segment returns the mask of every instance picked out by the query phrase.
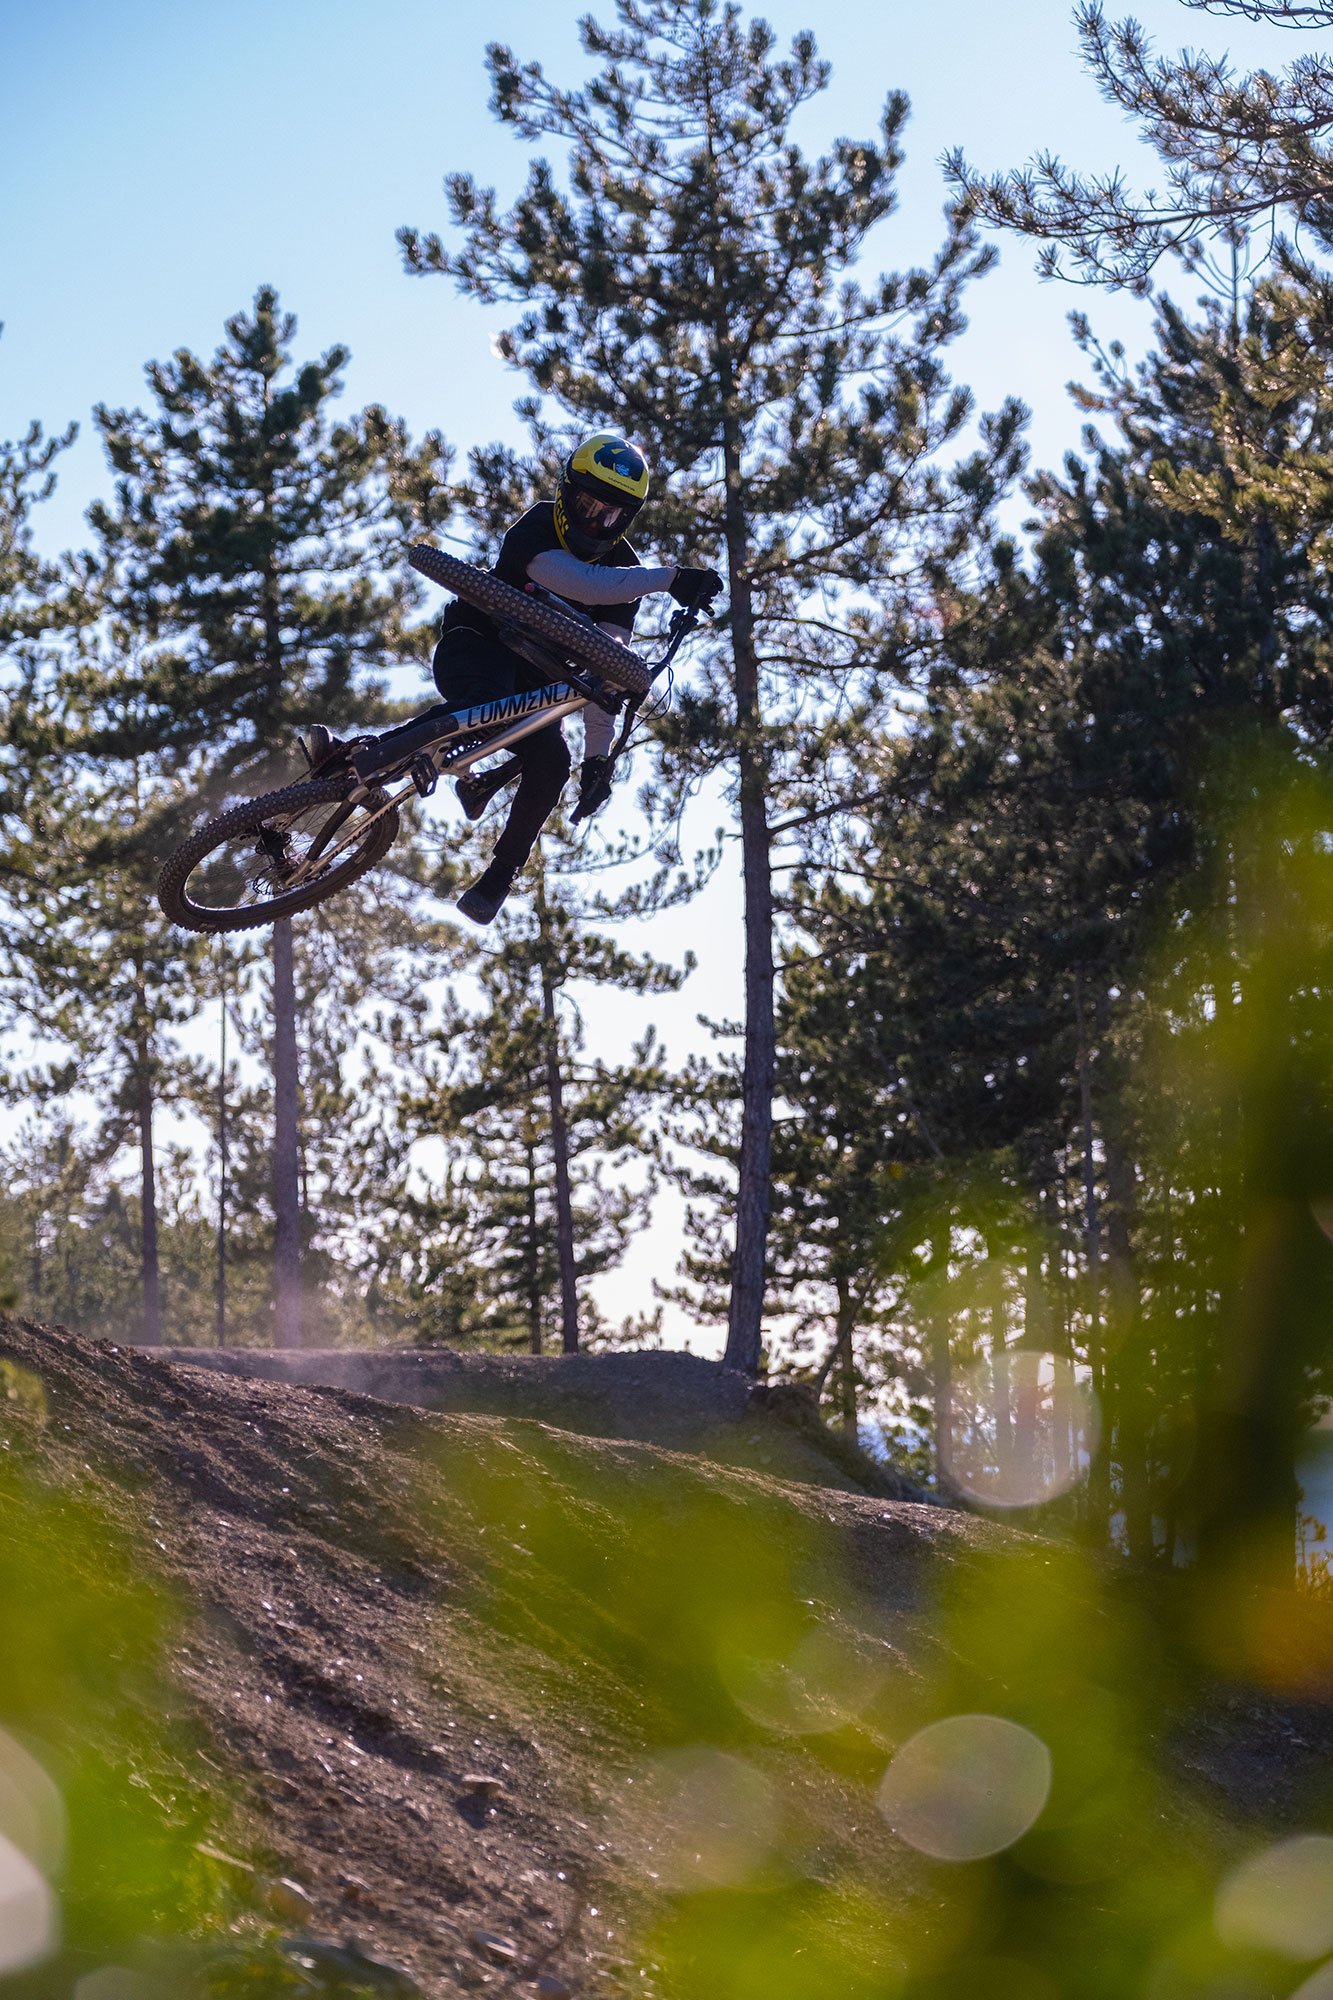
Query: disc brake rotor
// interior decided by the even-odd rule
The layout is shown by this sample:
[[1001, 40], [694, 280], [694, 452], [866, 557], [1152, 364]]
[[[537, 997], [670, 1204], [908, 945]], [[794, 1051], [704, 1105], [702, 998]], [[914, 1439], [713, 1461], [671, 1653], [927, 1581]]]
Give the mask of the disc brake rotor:
[[191, 899], [205, 907], [230, 908], [271, 899], [303, 879], [309, 882], [367, 836], [377, 814], [366, 814], [344, 842], [336, 838], [357, 809], [341, 801], [323, 802], [294, 815], [285, 815], [240, 833], [208, 856], [194, 872], [191, 882]]

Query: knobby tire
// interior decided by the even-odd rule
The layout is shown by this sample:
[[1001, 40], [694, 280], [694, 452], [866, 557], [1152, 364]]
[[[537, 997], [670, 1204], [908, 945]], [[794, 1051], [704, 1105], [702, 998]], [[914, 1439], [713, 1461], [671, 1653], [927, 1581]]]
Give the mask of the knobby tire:
[[157, 887], [159, 902], [168, 919], [189, 930], [215, 934], [258, 928], [296, 914], [340, 891], [381, 860], [397, 835], [400, 821], [396, 807], [385, 812], [368, 827], [366, 837], [328, 871], [288, 892], [281, 891], [257, 904], [231, 909], [198, 904], [186, 893], [189, 878], [201, 862], [231, 841], [253, 834], [257, 837], [269, 821], [347, 800], [354, 782], [347, 774], [295, 784], [242, 803], [202, 825], [177, 848], [161, 869]]
[[607, 637], [591, 623], [549, 601], [515, 588], [490, 573], [428, 545], [414, 545], [409, 551], [409, 563], [422, 574], [493, 617], [523, 627], [622, 690], [639, 695], [650, 692], [653, 674], [634, 654]]

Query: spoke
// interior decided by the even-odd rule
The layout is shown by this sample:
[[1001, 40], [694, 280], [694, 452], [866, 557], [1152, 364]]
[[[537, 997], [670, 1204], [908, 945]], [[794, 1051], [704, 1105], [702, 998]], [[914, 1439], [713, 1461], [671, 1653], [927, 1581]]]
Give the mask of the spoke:
[[317, 861], [322, 869], [327, 869], [348, 847], [359, 845], [372, 825], [400, 803], [414, 788], [407, 783], [397, 795], [387, 795], [381, 805], [353, 822], [350, 828], [334, 846], [307, 858], [287, 879], [284, 885], [287, 889], [300, 886], [309, 880], [312, 861]]
[[346, 800], [322, 802], [290, 815], [278, 816], [231, 837], [199, 861], [191, 876], [195, 906], [219, 911], [244, 909], [275, 902], [335, 870], [370, 839], [377, 824], [411, 788], [410, 784], [396, 797], [388, 796], [372, 809], [361, 813]]

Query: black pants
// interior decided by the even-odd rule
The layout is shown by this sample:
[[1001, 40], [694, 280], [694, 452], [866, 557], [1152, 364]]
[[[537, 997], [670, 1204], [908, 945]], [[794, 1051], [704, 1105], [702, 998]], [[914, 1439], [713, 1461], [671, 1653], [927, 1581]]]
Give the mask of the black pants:
[[[527, 859], [543, 825], [559, 799], [571, 769], [570, 755], [558, 722], [527, 735], [512, 747], [522, 769], [507, 821], [493, 852], [492, 863], [498, 870], [517, 872]], [[449, 709], [457, 709], [548, 685], [545, 675], [498, 642], [463, 628], [444, 633], [436, 647], [433, 662], [434, 680]]]

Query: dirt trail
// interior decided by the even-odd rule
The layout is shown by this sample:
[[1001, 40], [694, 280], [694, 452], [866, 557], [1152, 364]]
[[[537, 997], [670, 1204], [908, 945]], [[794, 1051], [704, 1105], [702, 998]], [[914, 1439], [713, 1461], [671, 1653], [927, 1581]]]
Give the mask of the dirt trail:
[[[42, 1379], [50, 1407], [41, 1447], [55, 1472], [95, 1484], [112, 1510], [194, 1608], [178, 1648], [179, 1681], [205, 1727], [209, 1764], [242, 1799], [237, 1837], [256, 1858], [298, 1878], [314, 1900], [311, 1928], [403, 1965], [431, 1997], [483, 1990], [572, 1992], [584, 1999], [644, 1989], [627, 1959], [623, 1911], [631, 1889], [604, 1825], [637, 1754], [633, 1705], [610, 1688], [596, 1735], [540, 1693], [563, 1672], [556, 1637], [544, 1654], [538, 1618], [522, 1641], [505, 1639], [479, 1610], [476, 1586], [486, 1519], [436, 1504], [429, 1478], [460, 1491], [501, 1451], [517, 1466], [556, 1467], [637, 1504], [671, 1455], [652, 1445], [576, 1438], [529, 1422], [410, 1411], [341, 1390], [296, 1387], [178, 1365], [0, 1317], [0, 1351]], [[882, 1618], [876, 1642], [910, 1654], [932, 1642], [919, 1623], [923, 1583], [940, 1568], [1005, 1539], [1007, 1531], [963, 1514], [678, 1458], [684, 1480], [742, 1517], [758, 1500], [837, 1536]], [[849, 1828], [868, 1864], [892, 1874], [904, 1864], [866, 1806], [863, 1782], [830, 1769], [817, 1777], [831, 1843]], [[1274, 1707], [1245, 1711], [1245, 1750], [1275, 1795], [1290, 1776], [1289, 1723]], [[467, 1791], [471, 1773], [498, 1776], [505, 1791], [491, 1803]], [[510, 1650], [524, 1653], [527, 1695], [515, 1696]], [[499, 1964], [480, 1932], [512, 1941], [513, 1961]], [[542, 1578], [529, 1568], [533, 1604], [541, 1600]]]
[[813, 1399], [796, 1387], [755, 1385], [741, 1373], [694, 1354], [663, 1350], [540, 1356], [431, 1349], [280, 1350], [196, 1348], [140, 1348], [158, 1360], [288, 1384], [337, 1388], [387, 1401], [442, 1412], [528, 1418], [587, 1437], [629, 1439], [760, 1471], [771, 1476], [904, 1499], [925, 1497], [819, 1420]]
[[[479, 1929], [514, 1941], [522, 1964], [544, 1960], [585, 1996], [619, 1990], [619, 1929], [593, 1916], [576, 1884], [607, 1869], [595, 1818], [600, 1794], [633, 1753], [614, 1727], [601, 1745], [571, 1738], [504, 1701], [499, 1643], [470, 1611], [471, 1552], [449, 1547], [423, 1498], [422, 1461], [445, 1446], [462, 1461], [503, 1435], [536, 1455], [557, 1448], [632, 1481], [638, 1469], [668, 1456], [650, 1445], [565, 1438], [538, 1425], [475, 1415], [432, 1416], [340, 1390], [295, 1387], [179, 1365], [13, 1319], [0, 1319], [0, 1352], [41, 1378], [51, 1407], [43, 1450], [74, 1477], [94, 1482], [129, 1534], [149, 1537], [149, 1555], [198, 1609], [178, 1652], [181, 1683], [204, 1721], [217, 1774], [240, 1786], [252, 1850], [294, 1875], [315, 1898], [315, 1928], [407, 1966], [430, 1995], [509, 1985], [472, 1936]], [[995, 1530], [946, 1510], [791, 1484], [780, 1489], [812, 1517], [872, 1534], [894, 1577], [892, 1595], [905, 1602], [934, 1549], [988, 1538]], [[680, 1461], [692, 1474], [743, 1501], [761, 1475]], [[498, 1774], [507, 1789], [493, 1806], [469, 1797], [462, 1780], [476, 1772]]]

